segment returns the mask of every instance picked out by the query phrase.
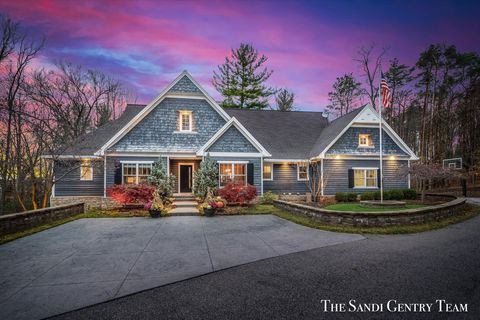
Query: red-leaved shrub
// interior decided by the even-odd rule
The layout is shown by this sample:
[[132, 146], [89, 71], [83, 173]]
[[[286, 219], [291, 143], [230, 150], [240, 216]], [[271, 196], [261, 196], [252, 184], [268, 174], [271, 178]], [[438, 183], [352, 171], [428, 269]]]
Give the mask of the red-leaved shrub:
[[140, 204], [144, 204], [148, 202], [152, 201], [155, 190], [155, 187], [150, 185], [144, 184], [137, 184], [139, 185], [131, 184], [115, 184], [108, 188], [107, 189], [107, 194], [115, 200], [123, 204], [133, 204], [135, 203]]
[[240, 184], [230, 183], [223, 188], [218, 190], [218, 194], [223, 198], [229, 203], [235, 203], [244, 204], [249, 202], [255, 198], [257, 194], [256, 186]]

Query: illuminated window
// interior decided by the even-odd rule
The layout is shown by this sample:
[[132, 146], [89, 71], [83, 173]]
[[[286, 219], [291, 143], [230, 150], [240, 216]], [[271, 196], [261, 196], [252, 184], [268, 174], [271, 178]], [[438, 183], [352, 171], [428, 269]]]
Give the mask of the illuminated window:
[[357, 188], [377, 188], [377, 181], [378, 183], [377, 174], [377, 170], [376, 168], [372, 169], [355, 169], [354, 167], [354, 187]]
[[297, 167], [297, 180], [301, 181], [304, 180], [308, 180], [308, 165], [302, 164], [298, 164]]
[[148, 177], [151, 173], [152, 165], [151, 163], [123, 163], [123, 180], [122, 178], [123, 184], [133, 184], [148, 183]]
[[370, 134], [359, 134], [359, 147], [373, 147], [373, 143]]
[[246, 167], [246, 163], [220, 163], [219, 166], [220, 186], [224, 186], [231, 182], [242, 184], [247, 184]]
[[266, 180], [273, 180], [273, 164], [269, 163], [271, 164], [264, 164], [263, 169], [263, 179]]
[[90, 160], [81, 160], [80, 171], [80, 180], [87, 181], [92, 181], [93, 179], [93, 168], [92, 164]]
[[181, 111], [179, 115], [180, 117], [180, 131], [183, 132], [191, 132], [192, 130], [192, 111]]

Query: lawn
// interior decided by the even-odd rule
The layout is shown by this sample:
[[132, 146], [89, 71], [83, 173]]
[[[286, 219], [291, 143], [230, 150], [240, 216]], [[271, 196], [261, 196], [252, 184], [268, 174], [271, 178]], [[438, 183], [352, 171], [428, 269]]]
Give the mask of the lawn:
[[340, 211], [366, 212], [377, 212], [404, 210], [420, 208], [428, 206], [429, 205], [417, 204], [407, 204], [406, 207], [402, 208], [369, 208], [361, 206], [359, 203], [338, 203], [336, 204], [329, 205], [323, 208], [325, 208], [326, 209]]
[[[271, 214], [298, 224], [313, 228], [330, 231], [352, 233], [387, 234], [393, 234], [416, 233], [445, 227], [449, 225], [461, 222], [480, 214], [480, 207], [468, 206], [463, 214], [447, 218], [437, 221], [425, 224], [387, 227], [359, 227], [337, 226], [325, 225], [306, 217], [295, 215], [275, 207], [269, 204], [258, 204], [253, 206], [239, 207], [233, 215], [248, 215]], [[145, 210], [136, 210], [122, 211], [114, 210], [112, 211], [98, 211], [81, 214], [19, 232], [13, 234], [5, 235], [0, 237], [0, 244], [4, 243], [26, 236], [79, 219], [86, 218], [115, 218], [149, 216]], [[334, 209], [341, 211], [350, 211], [353, 205], [360, 205], [356, 204], [339, 204], [326, 207], [344, 206], [343, 209]], [[413, 208], [418, 208], [426, 205], [410, 204], [406, 209]], [[370, 208], [361, 208], [365, 211], [370, 211]]]

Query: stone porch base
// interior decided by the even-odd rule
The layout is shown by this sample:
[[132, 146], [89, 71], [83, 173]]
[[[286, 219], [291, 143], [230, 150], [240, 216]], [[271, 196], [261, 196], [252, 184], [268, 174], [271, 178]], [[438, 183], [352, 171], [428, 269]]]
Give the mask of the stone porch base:
[[58, 196], [56, 197], [51, 197], [50, 202], [50, 206], [55, 206], [64, 205], [81, 202], [85, 204], [85, 212], [93, 210], [107, 210], [117, 208], [122, 206], [111, 198], [108, 197], [106, 198], [99, 196]]

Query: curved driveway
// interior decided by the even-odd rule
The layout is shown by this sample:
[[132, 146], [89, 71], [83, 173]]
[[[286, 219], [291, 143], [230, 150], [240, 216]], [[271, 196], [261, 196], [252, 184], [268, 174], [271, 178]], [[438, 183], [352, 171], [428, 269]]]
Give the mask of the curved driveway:
[[[175, 319], [413, 319], [479, 319], [480, 311], [480, 215], [467, 221], [441, 229], [417, 234], [401, 235], [370, 235], [364, 240], [300, 252], [252, 263], [125, 297], [60, 316], [58, 319], [158, 319], [162, 318]], [[323, 309], [321, 299], [329, 299], [336, 302], [348, 302], [351, 298], [361, 303], [383, 303], [394, 298], [398, 303], [430, 303], [443, 298], [450, 303], [468, 303], [468, 313], [440, 313], [435, 306], [430, 313], [326, 313]]]
[[171, 217], [163, 219], [131, 218], [120, 218], [82, 219], [23, 238], [0, 246], [0, 319], [39, 319], [146, 289], [205, 274], [218, 270], [246, 263], [300, 251], [364, 239], [361, 235], [335, 233], [307, 228], [270, 215], [203, 218], [199, 217]]

